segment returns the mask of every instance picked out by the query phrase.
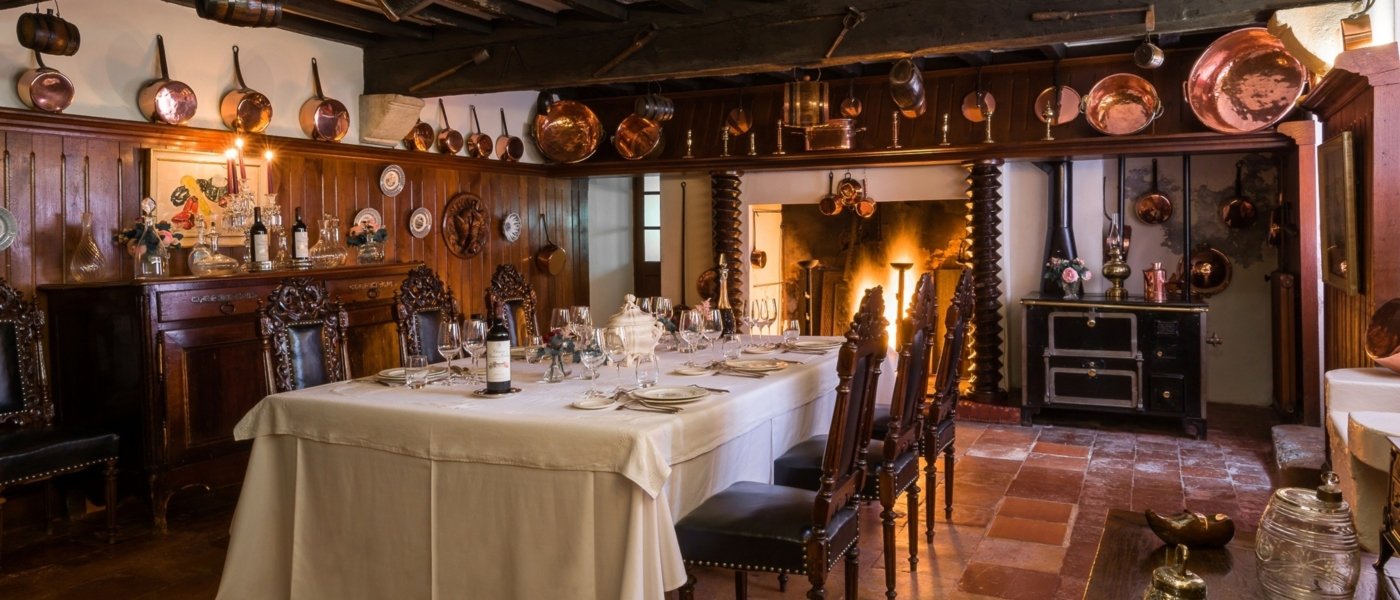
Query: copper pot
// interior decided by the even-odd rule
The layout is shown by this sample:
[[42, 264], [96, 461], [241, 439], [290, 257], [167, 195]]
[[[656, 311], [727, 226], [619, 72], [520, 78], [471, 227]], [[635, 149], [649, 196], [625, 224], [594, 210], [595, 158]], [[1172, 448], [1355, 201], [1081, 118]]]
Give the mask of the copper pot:
[[500, 111], [502, 130], [501, 135], [497, 137], [495, 148], [498, 159], [510, 162], [518, 162], [523, 155], [523, 141], [519, 138], [509, 134], [505, 113], [503, 107]]
[[550, 237], [545, 221], [545, 214], [540, 212], [539, 221], [546, 238], [546, 245], [538, 250], [535, 257], [536, 266], [550, 275], [559, 275], [563, 270], [566, 263], [566, 253], [565, 249], [555, 244]]
[[445, 111], [445, 107], [441, 98], [439, 98], [439, 106], [444, 125], [437, 135], [437, 148], [439, 152], [444, 154], [455, 155], [459, 153], [464, 145], [465, 139], [463, 135], [458, 131], [450, 127], [450, 123]]
[[154, 122], [181, 125], [189, 121], [196, 112], [198, 103], [195, 93], [187, 84], [169, 78], [163, 36], [157, 34], [156, 39], [161, 78], [148, 82], [138, 93], [138, 108], [145, 118]]
[[551, 102], [546, 113], [537, 116], [533, 133], [534, 140], [539, 150], [546, 158], [559, 163], [577, 163], [590, 157], [595, 153], [603, 135], [601, 123], [595, 113], [582, 103], [566, 100]]
[[646, 157], [655, 150], [662, 137], [662, 127], [657, 123], [635, 113], [625, 118], [619, 125], [613, 140], [614, 146], [620, 156], [627, 160], [637, 160]]
[[1223, 133], [1248, 133], [1272, 126], [1289, 113], [1303, 92], [1308, 76], [1305, 67], [1283, 47], [1283, 43], [1264, 28], [1244, 28], [1224, 35], [1211, 44], [1196, 61], [1184, 86], [1184, 95], [1192, 111], [1202, 123], [1211, 129]]
[[258, 133], [264, 131], [270, 123], [272, 116], [272, 106], [268, 97], [248, 87], [244, 81], [239, 58], [239, 46], [232, 46], [235, 78], [238, 84], [237, 88], [226, 93], [221, 100], [220, 115], [223, 122], [229, 128], [242, 133]]
[[334, 99], [326, 98], [323, 93], [316, 58], [311, 59], [315, 92], [315, 96], [304, 102], [300, 110], [299, 119], [303, 131], [314, 140], [321, 141], [338, 142], [348, 133], [349, 123], [349, 113], [344, 104]]
[[57, 70], [45, 66], [37, 50], [33, 54], [38, 66], [24, 71], [17, 80], [17, 90], [20, 100], [30, 108], [46, 112], [58, 113], [66, 109], [71, 103], [75, 94], [75, 88], [70, 79]]
[[492, 152], [493, 144], [490, 136], [484, 133], [481, 128], [477, 116], [474, 105], [469, 105], [469, 109], [475, 128], [474, 133], [468, 135], [466, 149], [469, 157], [478, 158], [489, 158]]
[[435, 137], [431, 126], [419, 120], [418, 120], [403, 139], [406, 149], [421, 152], [429, 150], [432, 147]]
[[21, 46], [38, 52], [66, 56], [74, 55], [78, 51], [81, 40], [78, 27], [54, 14], [54, 10], [49, 9], [46, 14], [38, 13], [37, 5], [34, 13], [22, 13], [18, 18], [16, 25], [17, 37]]
[[1379, 365], [1400, 373], [1400, 297], [1386, 301], [1372, 316], [1367, 329], [1365, 350], [1369, 358]]
[[1130, 135], [1146, 129], [1164, 110], [1160, 98], [1151, 83], [1139, 76], [1129, 73], [1116, 73], [1108, 76], [1097, 82], [1083, 98], [1081, 109], [1091, 127], [1100, 132], [1109, 135]]
[[1230, 284], [1232, 277], [1232, 262], [1223, 252], [1206, 244], [1201, 244], [1190, 256], [1190, 272], [1192, 289], [1193, 293], [1208, 297], [1224, 291]]

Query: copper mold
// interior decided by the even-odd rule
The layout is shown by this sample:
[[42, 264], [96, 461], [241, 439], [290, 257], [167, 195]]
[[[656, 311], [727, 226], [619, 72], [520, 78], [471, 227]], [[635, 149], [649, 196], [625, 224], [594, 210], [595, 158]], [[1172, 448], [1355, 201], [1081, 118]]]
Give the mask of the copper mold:
[[1367, 331], [1366, 342], [1366, 350], [1368, 357], [1379, 365], [1400, 373], [1400, 297], [1388, 301], [1372, 315]]
[[601, 123], [595, 113], [585, 105], [574, 101], [562, 100], [551, 103], [546, 114], [537, 116], [534, 129], [534, 140], [541, 153], [551, 161], [567, 164], [580, 162], [592, 156], [598, 147], [603, 135]]
[[1095, 84], [1083, 98], [1081, 109], [1087, 121], [1095, 130], [1108, 135], [1128, 135], [1141, 132], [1163, 113], [1163, 104], [1154, 86], [1144, 78], [1130, 73], [1117, 73], [1105, 77]]
[[1249, 133], [1272, 126], [1292, 111], [1307, 82], [1307, 72], [1301, 62], [1287, 52], [1281, 41], [1263, 28], [1245, 28], [1224, 35], [1209, 46], [1195, 63], [1185, 84], [1184, 92], [1188, 105], [1200, 121], [1212, 130], [1223, 133]]

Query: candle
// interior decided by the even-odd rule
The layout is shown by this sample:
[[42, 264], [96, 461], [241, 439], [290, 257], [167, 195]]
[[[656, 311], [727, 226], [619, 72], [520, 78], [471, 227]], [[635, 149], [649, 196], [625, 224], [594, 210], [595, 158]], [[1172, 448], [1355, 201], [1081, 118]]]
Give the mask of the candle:
[[235, 142], [240, 181], [246, 180], [247, 176], [243, 155], [244, 142], [241, 137], [236, 139]]
[[266, 189], [267, 193], [274, 193], [274, 189], [272, 177], [272, 169], [274, 153], [270, 150], [266, 150], [264, 154], [265, 163], [265, 167], [267, 174], [267, 187]]
[[233, 149], [229, 149], [225, 153], [227, 164], [227, 191], [230, 196], [238, 193], [238, 181], [236, 175], [234, 154], [237, 152]]

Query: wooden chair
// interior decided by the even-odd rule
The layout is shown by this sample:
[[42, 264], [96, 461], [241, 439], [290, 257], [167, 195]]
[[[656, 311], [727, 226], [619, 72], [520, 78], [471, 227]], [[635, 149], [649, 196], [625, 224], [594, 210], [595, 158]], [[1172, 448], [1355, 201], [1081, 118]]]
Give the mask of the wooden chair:
[[[901, 349], [885, 434], [870, 441], [868, 453], [872, 457], [873, 473], [867, 478], [862, 494], [863, 499], [878, 499], [881, 506], [887, 598], [895, 598], [896, 562], [895, 520], [896, 504], [901, 493], [907, 495], [910, 571], [916, 571], [918, 553], [919, 443], [923, 426], [922, 416], [931, 365], [937, 311], [932, 273], [924, 273], [917, 281], [909, 309], [912, 328], [909, 340]], [[774, 484], [816, 490], [821, 482], [821, 461], [828, 445], [828, 436], [816, 436], [798, 444], [774, 462]]]
[[340, 301], [331, 302], [323, 282], [307, 277], [284, 279], [260, 306], [259, 332], [263, 343], [263, 351], [269, 387], [278, 393], [349, 379], [346, 335], [348, 316]]
[[486, 305], [491, 315], [504, 315], [511, 335], [511, 346], [517, 346], [528, 343], [531, 338], [539, 335], [537, 316], [537, 297], [533, 288], [517, 268], [508, 264], [497, 265], [486, 293]]
[[429, 356], [429, 364], [445, 360], [438, 352], [438, 328], [441, 321], [459, 318], [460, 311], [456, 298], [428, 266], [418, 266], [410, 271], [394, 297], [395, 320], [399, 337], [401, 364], [407, 364], [407, 356], [419, 354]]
[[955, 414], [960, 395], [959, 385], [967, 330], [973, 311], [973, 281], [971, 269], [963, 269], [945, 315], [945, 332], [943, 346], [936, 369], [935, 390], [924, 421], [922, 444], [925, 462], [925, 486], [931, 496], [926, 502], [926, 539], [931, 542], [934, 536], [934, 503], [931, 497], [936, 486], [938, 454], [943, 452], [945, 487], [945, 517], [950, 518], [953, 511], [955, 434]]
[[4, 490], [9, 487], [44, 482], [49, 486], [46, 505], [47, 525], [52, 525], [52, 477], [89, 469], [103, 468], [105, 477], [107, 543], [114, 543], [116, 534], [117, 470], [119, 439], [116, 434], [73, 431], [54, 426], [54, 407], [50, 398], [42, 344], [44, 316], [35, 303], [25, 301], [19, 292], [0, 279], [0, 536], [3, 532]]
[[[754, 482], [738, 482], [705, 501], [675, 525], [683, 558], [687, 564], [735, 569], [736, 598], [743, 600], [747, 593], [747, 571], [805, 574], [812, 585], [806, 597], [813, 600], [824, 598], [827, 575], [841, 556], [846, 558], [846, 599], [858, 598], [858, 516], [856, 500], [866, 477], [866, 452], [877, 385], [888, 342], [881, 287], [866, 291], [839, 355], [837, 397], [821, 468], [820, 483], [816, 491]], [[691, 575], [680, 589], [680, 600], [693, 600], [695, 580]]]

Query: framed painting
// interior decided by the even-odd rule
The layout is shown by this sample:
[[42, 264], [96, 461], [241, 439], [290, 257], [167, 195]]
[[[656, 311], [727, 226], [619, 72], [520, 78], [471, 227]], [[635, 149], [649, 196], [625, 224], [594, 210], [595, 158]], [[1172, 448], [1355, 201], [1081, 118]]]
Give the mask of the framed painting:
[[1325, 282], [1351, 294], [1359, 294], [1360, 286], [1359, 241], [1356, 222], [1356, 189], [1352, 133], [1344, 131], [1325, 141], [1319, 148], [1318, 161], [1320, 196], [1320, 223], [1323, 272]]
[[[193, 246], [197, 241], [198, 224], [203, 217], [212, 225], [219, 226], [222, 215], [232, 198], [228, 191], [229, 166], [225, 154], [148, 149], [144, 151], [145, 179], [144, 195], [155, 200], [155, 221], [169, 221], [174, 231], [186, 234], [180, 244], [185, 247]], [[253, 190], [260, 201], [265, 199], [267, 191], [267, 173], [262, 159], [245, 156], [243, 163], [244, 179]], [[243, 233], [220, 229], [220, 244], [243, 244]]]

